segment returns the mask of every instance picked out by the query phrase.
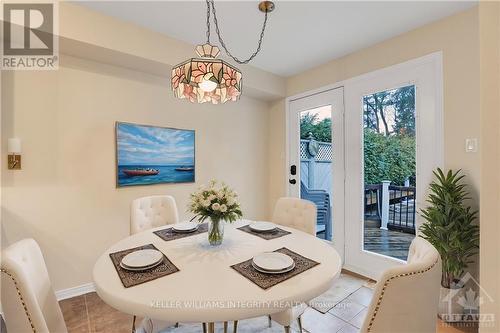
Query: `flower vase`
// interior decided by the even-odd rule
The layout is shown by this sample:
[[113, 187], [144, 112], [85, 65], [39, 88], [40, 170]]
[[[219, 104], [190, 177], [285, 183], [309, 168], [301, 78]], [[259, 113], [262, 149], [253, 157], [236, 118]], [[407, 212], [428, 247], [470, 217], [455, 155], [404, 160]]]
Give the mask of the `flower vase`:
[[224, 233], [224, 220], [217, 218], [211, 218], [209, 219], [208, 230], [208, 236], [209, 244], [213, 246], [217, 246], [222, 244]]

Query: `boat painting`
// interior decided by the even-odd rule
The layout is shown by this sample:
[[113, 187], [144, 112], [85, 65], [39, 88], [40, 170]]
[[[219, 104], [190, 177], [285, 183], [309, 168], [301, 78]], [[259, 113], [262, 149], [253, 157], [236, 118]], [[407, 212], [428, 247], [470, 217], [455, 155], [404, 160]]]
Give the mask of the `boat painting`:
[[122, 172], [126, 175], [130, 177], [135, 176], [142, 176], [155, 175], [159, 174], [159, 170], [157, 169], [145, 169], [138, 168], [134, 169], [123, 169]]
[[195, 181], [195, 130], [189, 130], [142, 125], [121, 122], [117, 122], [115, 127], [116, 141], [116, 158], [117, 162], [116, 175], [116, 181], [117, 187], [171, 183], [187, 183]]
[[187, 171], [192, 171], [195, 169], [192, 167], [183, 167], [185, 166], [181, 167], [175, 168], [176, 171], [182, 171], [189, 172]]

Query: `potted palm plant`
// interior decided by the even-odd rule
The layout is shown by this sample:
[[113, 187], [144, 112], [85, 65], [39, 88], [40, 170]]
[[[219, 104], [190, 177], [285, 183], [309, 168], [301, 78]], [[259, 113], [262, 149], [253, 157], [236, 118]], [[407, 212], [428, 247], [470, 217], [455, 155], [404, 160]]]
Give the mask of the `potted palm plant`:
[[440, 254], [442, 262], [442, 274], [439, 316], [446, 321], [460, 320], [463, 310], [455, 300], [463, 291], [463, 283], [459, 280], [463, 277], [465, 270], [472, 261], [471, 257], [476, 254], [479, 247], [479, 228], [475, 222], [477, 211], [466, 205], [465, 201], [469, 199], [469, 194], [463, 181], [465, 176], [461, 174], [461, 170], [454, 172], [450, 170], [445, 174], [439, 167], [434, 173], [436, 179], [430, 184], [430, 193], [427, 200], [429, 206], [421, 211], [421, 215], [428, 221], [419, 228], [423, 237], [433, 244]]

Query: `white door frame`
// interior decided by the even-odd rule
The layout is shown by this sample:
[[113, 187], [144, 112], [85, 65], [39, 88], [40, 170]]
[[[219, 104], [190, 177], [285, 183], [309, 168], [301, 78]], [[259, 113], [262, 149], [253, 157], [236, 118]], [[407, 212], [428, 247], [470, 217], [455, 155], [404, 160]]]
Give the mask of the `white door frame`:
[[[440, 54], [435, 54], [379, 70], [357, 78], [346, 84], [346, 128], [349, 128], [349, 135], [346, 139], [346, 170], [350, 170], [346, 175], [346, 221], [346, 248], [345, 257], [346, 267], [369, 277], [376, 279], [387, 269], [396, 265], [402, 265], [404, 261], [363, 250], [364, 211], [363, 198], [364, 193], [363, 146], [363, 118], [362, 97], [377, 92], [414, 84], [416, 88], [415, 98], [416, 106], [416, 166], [417, 192], [415, 200], [415, 208], [417, 212], [424, 206], [428, 185], [432, 180], [432, 170], [443, 164], [443, 140], [442, 99], [442, 59]], [[415, 223], [417, 231], [422, 221], [417, 213]]]
[[[298, 196], [300, 192], [300, 149], [294, 150], [297, 173], [294, 177], [298, 182], [294, 185], [289, 185], [291, 161], [291, 149], [297, 146], [292, 146], [290, 141], [291, 127], [291, 113], [303, 111], [313, 108], [317, 105], [332, 105], [332, 151], [335, 157], [332, 166], [332, 179], [334, 186], [332, 186], [332, 214], [331, 218], [333, 239], [332, 237], [332, 243], [343, 259], [344, 249], [344, 183], [344, 172], [345, 168], [344, 163], [344, 100], [343, 87], [338, 87], [307, 95], [303, 95], [297, 98], [288, 98], [286, 102], [286, 172], [285, 176], [286, 192], [288, 196]], [[299, 133], [299, 128], [292, 129], [294, 133]], [[314, 100], [313, 104], [310, 103]]]
[[[443, 109], [443, 81], [442, 52], [436, 52], [431, 54], [418, 58], [335, 83], [286, 98], [285, 105], [285, 142], [286, 146], [285, 155], [286, 160], [285, 181], [285, 193], [289, 192], [288, 180], [289, 176], [289, 153], [290, 149], [289, 128], [289, 106], [291, 101], [330, 90], [343, 87], [345, 99], [344, 105], [351, 88], [357, 83], [392, 73], [411, 69], [420, 66], [427, 67], [434, 80], [434, 87], [433, 91], [435, 98], [433, 108], [433, 119], [417, 116], [417, 128], [425, 122], [431, 121], [435, 131], [434, 136], [425, 138], [417, 135], [417, 158], [421, 157], [421, 147], [428, 147], [431, 141], [434, 154], [425, 153], [432, 156], [434, 167], [442, 167], [444, 163], [444, 132]], [[377, 278], [381, 270], [374, 271], [349, 262], [345, 263], [346, 255], [346, 244], [345, 239], [346, 229], [340, 236], [337, 232], [338, 241], [335, 246], [345, 264], [345, 268], [372, 278]], [[427, 187], [433, 174], [422, 174], [421, 170], [417, 170], [417, 186], [420, 190], [416, 202], [416, 209], [424, 206]], [[337, 223], [348, 229], [353, 224], [352, 215], [346, 214], [341, 217], [334, 217], [334, 224]], [[347, 136], [344, 145], [344, 174], [346, 173], [347, 163], [347, 156], [350, 149]], [[352, 110], [345, 105], [343, 132], [345, 125], [345, 118], [350, 116], [356, 109]], [[342, 212], [347, 212], [348, 208], [347, 204], [350, 196], [346, 195]], [[417, 228], [422, 220], [418, 217], [416, 222]], [[393, 260], [394, 265], [401, 264], [401, 261]], [[343, 193], [348, 194], [346, 187]], [[358, 216], [357, 221], [362, 225]], [[363, 153], [358, 150], [359, 154]]]

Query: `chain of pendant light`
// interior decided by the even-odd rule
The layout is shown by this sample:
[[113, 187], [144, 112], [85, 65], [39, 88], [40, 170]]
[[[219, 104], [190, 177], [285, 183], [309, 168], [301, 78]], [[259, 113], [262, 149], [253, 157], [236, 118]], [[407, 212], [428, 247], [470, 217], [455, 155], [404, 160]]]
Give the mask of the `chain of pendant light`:
[[264, 36], [268, 18], [268, 13], [269, 12], [265, 11], [265, 16], [257, 47], [255, 51], [249, 58], [245, 60], [241, 60], [235, 56], [230, 52], [226, 46], [225, 42], [223, 40], [219, 26], [216, 14], [216, 10], [214, 0], [206, 0], [207, 6], [207, 34], [206, 32], [207, 38], [207, 42], [210, 43], [210, 17], [211, 11], [213, 14], [213, 20], [215, 25], [216, 31], [218, 38], [220, 44], [225, 51], [227, 55], [233, 59], [236, 62], [240, 64], [246, 64], [253, 60], [258, 53], [260, 52]]

